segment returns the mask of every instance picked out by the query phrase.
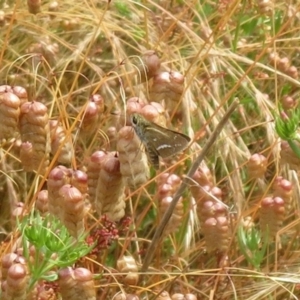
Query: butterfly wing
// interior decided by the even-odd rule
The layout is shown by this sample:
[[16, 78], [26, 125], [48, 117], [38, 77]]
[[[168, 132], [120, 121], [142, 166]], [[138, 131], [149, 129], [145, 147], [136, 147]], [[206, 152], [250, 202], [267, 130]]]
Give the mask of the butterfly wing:
[[173, 131], [162, 127], [158, 125], [157, 125], [148, 130], [156, 131], [150, 136], [152, 136], [152, 140], [150, 141], [152, 145], [152, 146], [156, 151], [158, 156], [160, 156], [164, 158], [171, 156], [186, 149], [191, 139], [187, 136], [178, 132]]
[[145, 144], [146, 154], [147, 152], [148, 159], [155, 169], [159, 169], [159, 155], [154, 146], [152, 145], [154, 144], [147, 144], [146, 146]]

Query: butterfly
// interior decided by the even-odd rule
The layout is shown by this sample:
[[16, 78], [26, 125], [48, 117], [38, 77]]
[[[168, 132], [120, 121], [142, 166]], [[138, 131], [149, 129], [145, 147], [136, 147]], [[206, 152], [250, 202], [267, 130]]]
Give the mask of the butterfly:
[[165, 128], [147, 120], [139, 114], [136, 113], [131, 116], [131, 123], [137, 135], [143, 144], [146, 150], [150, 163], [154, 166], [155, 170], [159, 168], [159, 157], [165, 158], [176, 154], [186, 149], [191, 139], [187, 135]]

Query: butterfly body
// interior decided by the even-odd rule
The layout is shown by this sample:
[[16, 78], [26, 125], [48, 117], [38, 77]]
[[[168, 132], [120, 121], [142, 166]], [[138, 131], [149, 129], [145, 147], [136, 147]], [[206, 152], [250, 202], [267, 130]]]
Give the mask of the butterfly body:
[[189, 137], [181, 133], [163, 127], [147, 120], [139, 114], [133, 114], [131, 118], [131, 122], [134, 129], [137, 135], [145, 147], [147, 153], [151, 164], [157, 169], [159, 168], [159, 157], [165, 158], [173, 155], [186, 149], [190, 141]]

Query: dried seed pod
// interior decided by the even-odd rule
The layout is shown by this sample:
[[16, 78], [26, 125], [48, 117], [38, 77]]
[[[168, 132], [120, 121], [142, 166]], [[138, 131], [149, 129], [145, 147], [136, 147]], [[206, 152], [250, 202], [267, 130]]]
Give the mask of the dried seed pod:
[[119, 131], [118, 136], [117, 149], [119, 153], [120, 167], [120, 171], [124, 178], [130, 188], [134, 189], [140, 186], [148, 181], [150, 175], [147, 156], [144, 149], [142, 144], [131, 126], [125, 126]]
[[150, 89], [150, 99], [154, 99], [158, 102], [165, 100], [166, 102], [166, 106], [170, 109], [174, 106], [174, 102], [178, 102], [181, 98], [184, 90], [184, 76], [178, 72], [170, 71], [172, 72], [162, 72], [153, 77], [153, 83]]
[[268, 80], [270, 78], [269, 74], [268, 74], [264, 72], [256, 72], [255, 75], [255, 79], [260, 80]]
[[255, 223], [252, 217], [250, 216], [246, 216], [248, 217], [242, 218], [240, 223], [243, 227], [245, 231], [249, 232], [255, 227]]
[[[127, 118], [126, 121], [126, 125], [131, 125], [130, 116], [134, 113], [141, 113], [142, 108], [147, 104], [146, 100], [144, 100], [138, 97], [132, 97], [128, 99], [126, 105], [126, 114]], [[125, 122], [124, 117], [121, 117], [119, 121], [119, 123], [123, 125]]]
[[0, 86], [0, 121], [1, 119], [0, 126], [0, 143], [5, 140], [15, 137], [18, 133], [18, 122], [20, 114], [20, 98], [11, 92], [2, 91], [5, 86]]
[[[281, 161], [279, 161], [283, 164], [288, 164], [290, 168], [294, 170], [298, 170], [300, 165], [300, 160], [298, 157], [290, 147], [290, 146], [287, 141], [281, 141], [281, 153], [280, 151]], [[300, 143], [295, 140], [294, 141], [297, 145], [298, 148], [300, 144]]]
[[36, 14], [40, 12], [41, 12], [41, 0], [27, 0], [28, 9], [29, 13]]
[[63, 202], [61, 217], [61, 220], [68, 230], [72, 236], [77, 237], [81, 235], [84, 231], [84, 218], [85, 212], [84, 201], [84, 197], [77, 188], [69, 184], [65, 184], [67, 185], [62, 186], [59, 191], [59, 195]]
[[29, 171], [38, 170], [41, 174], [45, 173], [47, 167], [49, 162], [50, 144], [50, 130], [48, 121], [47, 108], [44, 104], [35, 101], [33, 102], [28, 102], [24, 103], [21, 107], [21, 111], [19, 123], [20, 131], [21, 135], [21, 139], [23, 143], [27, 143], [26, 147], [21, 147], [20, 157], [25, 171]]
[[285, 204], [283, 199], [279, 197], [267, 197], [263, 199], [262, 199], [261, 203], [260, 214], [260, 224], [262, 231], [269, 235], [270, 236], [275, 237], [277, 233], [281, 228], [285, 215]]
[[248, 164], [247, 164], [249, 176], [252, 179], [262, 178], [265, 174], [267, 170], [268, 162], [267, 158], [264, 156], [258, 153], [254, 154], [253, 154], [248, 161]]
[[205, 201], [197, 207], [199, 215], [201, 216], [203, 220], [204, 220], [211, 217], [226, 216], [227, 216], [228, 213], [227, 208], [222, 202], [218, 202], [214, 199], [211, 198], [211, 200], [207, 200]]
[[284, 110], [287, 110], [295, 108], [297, 105], [297, 100], [296, 100], [292, 97], [288, 95], [286, 95], [281, 99], [281, 103]]
[[35, 206], [41, 214], [42, 215], [43, 215], [48, 212], [48, 190], [41, 190], [38, 194], [35, 204]]
[[257, 1], [258, 7], [258, 9], [261, 14], [268, 15], [272, 14], [272, 12], [274, 9], [274, 5], [273, 0], [259, 0]]
[[9, 92], [12, 93], [13, 93], [13, 89], [12, 86], [8, 85], [0, 85], [0, 94]]
[[[54, 156], [58, 150], [60, 151], [58, 156], [57, 158], [57, 162], [63, 164], [70, 164], [73, 156], [73, 147], [72, 142], [70, 138], [66, 138], [66, 132], [62, 126], [60, 126], [58, 121], [56, 120], [51, 120], [49, 123], [50, 127], [51, 147], [51, 154]], [[60, 145], [63, 144], [62, 146]]]
[[277, 66], [279, 62], [280, 58], [279, 54], [276, 52], [272, 52], [269, 54], [269, 58], [270, 62], [273, 66]]
[[298, 79], [299, 76], [297, 67], [293, 65], [291, 66], [286, 70], [286, 74], [290, 76], [295, 79]]
[[20, 159], [22, 163], [24, 171], [25, 170], [31, 170], [32, 166], [33, 148], [33, 147], [32, 143], [28, 142], [23, 142], [20, 147]]
[[58, 166], [52, 170], [49, 174], [48, 183], [48, 198], [49, 212], [63, 221], [62, 216], [63, 200], [59, 194], [59, 190], [62, 186], [66, 184], [70, 184], [76, 188], [84, 195], [87, 193], [87, 174], [82, 171], [69, 169], [63, 166]]
[[172, 300], [168, 292], [166, 291], [162, 291], [164, 292], [160, 293], [160, 295], [158, 295], [156, 299], [159, 300]]
[[99, 122], [100, 124], [100, 119], [104, 110], [104, 100], [101, 95], [97, 94], [91, 96], [85, 108], [85, 112], [84, 112], [80, 128], [80, 132], [81, 138], [85, 138], [83, 139], [89, 138], [94, 135], [98, 127]]
[[278, 62], [278, 69], [283, 72], [286, 73], [290, 67], [291, 65], [290, 61], [288, 57], [282, 57], [284, 58], [280, 58]]
[[207, 249], [208, 252], [218, 251], [221, 252], [226, 252], [228, 248], [229, 242], [229, 225], [227, 217], [223, 217], [221, 216], [216, 218], [210, 217], [212, 218], [207, 218], [203, 224], [202, 231], [204, 235]]
[[8, 253], [4, 255], [3, 255], [1, 259], [1, 280], [6, 280], [7, 276], [8, 269], [14, 264], [19, 263], [20, 261], [20, 256], [15, 253]]
[[27, 213], [27, 211], [24, 205], [24, 203], [20, 202], [18, 202], [12, 212], [11, 217], [11, 222], [13, 227], [15, 227], [17, 224], [17, 220], [21, 220], [23, 216], [25, 216]]
[[[182, 196], [177, 203], [170, 219], [165, 229], [164, 234], [164, 235], [168, 235], [175, 232], [179, 228], [182, 223], [184, 214], [184, 209], [182, 201]], [[162, 217], [168, 209], [174, 197], [168, 196], [164, 198], [159, 202], [159, 206], [161, 217]]]
[[70, 173], [71, 173], [70, 184], [77, 188], [82, 194], [86, 194], [88, 189], [88, 177], [86, 173], [80, 170], [73, 170], [69, 169]]
[[114, 126], [109, 126], [106, 132], [109, 142], [109, 145], [110, 149], [116, 149], [117, 137], [117, 128]]
[[[98, 186], [99, 174], [101, 170], [101, 164], [107, 154], [103, 151], [97, 151], [92, 154], [92, 155], [88, 163], [87, 169], [88, 185], [88, 192], [89, 200], [92, 205], [95, 210], [96, 208], [96, 202], [98, 190]], [[102, 209], [99, 206], [100, 210]]]
[[293, 187], [292, 183], [288, 180], [283, 178], [282, 176], [278, 176], [275, 180], [272, 187], [273, 189], [273, 196], [275, 197], [279, 197], [283, 199], [285, 204], [285, 208], [286, 212], [289, 212], [291, 208], [292, 197], [293, 191]]
[[123, 278], [123, 282], [128, 285], [136, 285], [138, 282], [139, 277], [138, 272], [138, 268], [136, 263], [133, 257], [131, 256], [123, 256], [123, 257], [117, 260], [117, 267], [118, 271], [124, 273], [129, 273]]
[[0, 27], [4, 27], [6, 24], [6, 15], [4, 11], [2, 10], [0, 10]]
[[[159, 176], [157, 182], [158, 189], [157, 195], [159, 202], [159, 212], [162, 217], [172, 202], [174, 193], [175, 193], [181, 183], [180, 177], [175, 174], [165, 173]], [[168, 235], [176, 231], [181, 225], [184, 213], [183, 208], [182, 198], [180, 198], [174, 210], [170, 220], [164, 232], [165, 235]]]
[[15, 264], [14, 264], [8, 269], [6, 281], [4, 295], [4, 299], [12, 299], [23, 300], [27, 299], [27, 285], [29, 284], [29, 280], [28, 271], [26, 265], [19, 263]]
[[60, 289], [62, 300], [83, 300], [81, 299], [90, 300], [96, 300], [96, 291], [93, 279], [93, 275], [88, 269], [82, 268], [78, 268], [74, 270], [69, 267], [68, 268], [62, 269], [58, 272], [58, 278], [59, 276], [58, 282]]
[[164, 184], [168, 184], [173, 186], [174, 190], [175, 189], [181, 184], [181, 179], [178, 175], [171, 173], [162, 173], [157, 179], [157, 184], [160, 186]]
[[90, 200], [99, 215], [106, 214], [111, 221], [118, 221], [125, 215], [124, 188], [123, 178], [120, 172], [120, 163], [116, 152], [107, 154], [101, 151], [97, 151], [92, 155], [87, 168], [88, 177], [89, 195]]
[[28, 96], [27, 92], [25, 88], [21, 86], [14, 86], [12, 87], [12, 91], [20, 100], [20, 105], [25, 104], [23, 103], [28, 102]]
[[208, 201], [212, 201], [214, 203], [212, 204], [217, 203], [222, 204], [222, 190], [217, 187], [211, 187], [210, 185], [206, 185], [206, 186], [201, 187], [197, 192], [196, 196], [199, 196], [196, 198], [195, 196], [195, 199], [197, 203], [199, 209], [202, 210], [202, 206]]
[[148, 50], [143, 53], [141, 57], [142, 61], [142, 64], [139, 60], [139, 62], [137, 65], [138, 71], [138, 83], [147, 81], [156, 75], [160, 69], [161, 63], [159, 58], [154, 50]]
[[205, 186], [197, 191], [197, 196], [200, 198], [195, 198], [197, 205], [197, 211], [202, 229], [207, 248], [209, 252], [217, 250], [222, 252], [226, 250], [229, 244], [229, 235], [230, 235], [228, 223], [228, 211], [226, 206], [222, 202], [222, 191], [217, 187]]
[[58, 166], [52, 170], [49, 174], [48, 179], [48, 186], [47, 184], [48, 192], [48, 204], [49, 212], [55, 216], [59, 218], [61, 218], [62, 208], [62, 199], [60, 198], [59, 191], [62, 186], [70, 182], [72, 174], [71, 175], [71, 170], [63, 166]]
[[144, 105], [140, 111], [141, 116], [142, 115], [148, 120], [157, 124], [161, 126], [166, 127], [166, 121], [165, 110], [163, 106], [159, 103], [155, 102], [152, 102], [149, 104]]
[[210, 193], [212, 186], [208, 185], [204, 185], [206, 186], [192, 186], [191, 188], [192, 194], [194, 198], [197, 203], [197, 207], [198, 209], [200, 204], [201, 205], [206, 201], [210, 200], [211, 198]]
[[26, 89], [21, 86], [16, 86], [4, 85], [0, 85], [0, 94], [7, 93], [12, 93], [17, 96], [20, 100], [20, 106], [24, 103], [28, 101], [28, 97]]
[[168, 196], [173, 196], [176, 191], [181, 183], [181, 180], [179, 176], [175, 174], [165, 173], [164, 173], [158, 177], [157, 182], [157, 191], [158, 199], [162, 200], [163, 199]]
[[211, 172], [209, 168], [205, 165], [199, 167], [195, 173], [195, 174], [193, 177], [194, 180], [201, 186], [210, 185], [208, 186], [213, 186], [213, 177]]
[[203, 165], [197, 169], [192, 178], [192, 179], [197, 182], [191, 185], [190, 189], [193, 197], [196, 199], [203, 197], [203, 189], [211, 189], [209, 188], [213, 186], [213, 178], [211, 172], [207, 166]]
[[62, 25], [62, 29], [66, 31], [74, 31], [79, 29], [80, 28], [81, 20], [82, 19], [78, 18], [75, 17], [69, 20], [65, 20], [60, 24]]
[[[28, 300], [38, 299], [43, 300], [57, 299], [57, 288], [55, 289], [56, 286], [52, 286], [55, 288], [50, 287], [48, 283], [49, 282], [39, 282], [36, 287], [35, 292], [35, 294], [31, 295], [34, 297], [30, 298], [28, 296]], [[49, 273], [51, 273], [50, 271]]]
[[[50, 12], [54, 13], [59, 11], [59, 3], [56, 1], [51, 1], [53, 2], [49, 3], [49, 7], [48, 8], [49, 12]], [[54, 14], [50, 14], [50, 18], [53, 19], [57, 16]]]
[[126, 103], [126, 113], [130, 115], [130, 114], [135, 113], [140, 113], [140, 111], [147, 103], [148, 102], [144, 99], [137, 97], [132, 97], [128, 99]]

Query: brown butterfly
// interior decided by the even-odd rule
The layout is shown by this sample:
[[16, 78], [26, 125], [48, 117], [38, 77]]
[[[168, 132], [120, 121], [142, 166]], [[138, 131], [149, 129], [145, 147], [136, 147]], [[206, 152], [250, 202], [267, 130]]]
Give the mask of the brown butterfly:
[[159, 157], [165, 158], [176, 154], [186, 149], [191, 139], [187, 135], [165, 128], [147, 120], [142, 116], [136, 113], [131, 116], [131, 122], [134, 129], [137, 135], [145, 147], [149, 159], [151, 164], [153, 165], [155, 169], [159, 169]]

